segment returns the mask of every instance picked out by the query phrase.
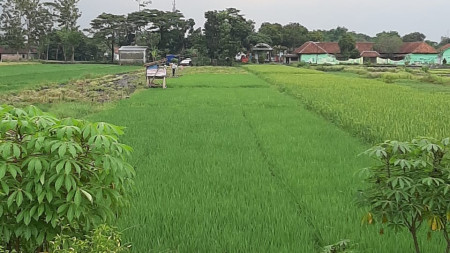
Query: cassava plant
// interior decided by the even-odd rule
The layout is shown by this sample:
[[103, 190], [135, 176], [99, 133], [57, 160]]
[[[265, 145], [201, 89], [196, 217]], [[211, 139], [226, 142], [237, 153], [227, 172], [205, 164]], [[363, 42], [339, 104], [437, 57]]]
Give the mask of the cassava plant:
[[118, 229], [103, 224], [81, 239], [79, 238], [63, 234], [61, 235], [57, 235], [54, 240], [50, 242], [50, 253], [96, 253], [101, 252], [118, 253], [122, 253], [129, 252], [129, 247], [122, 245], [121, 240], [121, 233], [116, 230]]
[[450, 200], [448, 192], [450, 188], [449, 159], [448, 155], [449, 145], [449, 137], [440, 141], [432, 138], [418, 138], [410, 142], [387, 141], [368, 150], [364, 153], [378, 160], [378, 165], [362, 170], [367, 175], [366, 182], [370, 185], [366, 190], [362, 191], [360, 203], [370, 209], [362, 221], [372, 224], [377, 222], [381, 224], [380, 234], [383, 234], [386, 226], [399, 230], [406, 228], [412, 236], [415, 252], [420, 253], [419, 241], [417, 233], [423, 222], [427, 223], [432, 231], [442, 231], [447, 243], [447, 252], [449, 252], [448, 227], [450, 204]]
[[74, 119], [58, 119], [42, 112], [34, 106], [23, 109], [0, 105], [0, 242], [6, 249], [21, 252], [47, 251], [49, 241], [57, 235], [69, 231], [74, 235], [82, 235], [100, 224], [109, 222], [115, 219], [121, 207], [127, 204], [127, 188], [131, 185], [135, 170], [126, 161], [126, 157], [131, 153], [131, 148], [119, 142], [118, 138], [123, 132], [121, 128], [107, 123], [92, 123], [87, 121]]

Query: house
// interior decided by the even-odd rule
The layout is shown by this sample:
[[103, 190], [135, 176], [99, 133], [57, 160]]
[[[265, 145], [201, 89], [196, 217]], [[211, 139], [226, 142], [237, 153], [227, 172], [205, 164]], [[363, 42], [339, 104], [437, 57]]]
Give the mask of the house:
[[409, 42], [403, 43], [398, 51], [394, 53], [378, 52], [374, 49], [374, 43], [368, 42], [357, 42], [355, 45], [360, 54], [360, 59], [352, 59], [345, 61], [340, 61], [342, 57], [339, 45], [337, 42], [314, 42], [310, 41], [305, 43], [293, 52], [299, 56], [299, 61], [308, 63], [321, 64], [355, 63], [359, 64], [368, 63], [402, 64], [406, 63], [419, 65], [426, 64], [434, 64], [439, 62], [438, 53], [433, 47], [424, 42]]
[[298, 60], [301, 62], [312, 63], [317, 64], [332, 63], [330, 64], [336, 63], [336, 55], [340, 54], [340, 49], [338, 43], [334, 42], [314, 42], [310, 41], [305, 43], [300, 47], [293, 52], [298, 55]]
[[146, 63], [147, 55], [146, 56], [147, 47], [143, 46], [123, 46], [119, 48], [119, 63], [120, 65], [127, 64], [144, 64]]
[[272, 57], [273, 49], [270, 45], [263, 43], [257, 43], [252, 49], [252, 56], [256, 61], [256, 63], [265, 63], [263, 62], [258, 62], [261, 60], [259, 59], [264, 59], [265, 62], [271, 62], [272, 61]]
[[[436, 49], [424, 42], [406, 42], [401, 45], [399, 51], [394, 53], [389, 57], [393, 60], [403, 60], [407, 64], [417, 65], [430, 64], [434, 64], [438, 63], [438, 53]], [[380, 52], [381, 55], [385, 57], [382, 58], [387, 58], [387, 54], [383, 52]]]
[[38, 58], [38, 54], [36, 49], [29, 49], [31, 50], [23, 49], [17, 49], [19, 50], [4, 47], [0, 47], [0, 62], [5, 61], [24, 61], [28, 60], [37, 59]]
[[450, 64], [450, 44], [447, 44], [438, 49], [439, 52], [439, 60], [440, 64]]
[[[341, 51], [338, 42], [314, 42], [310, 41], [305, 43], [300, 47], [293, 52], [298, 55], [299, 61], [308, 63], [321, 64], [327, 63], [330, 64], [337, 64], [342, 58]], [[355, 45], [360, 54], [360, 59], [349, 60], [353, 63], [376, 63], [377, 57], [380, 57], [380, 54], [373, 49], [374, 43], [366, 42], [357, 42]]]
[[370, 42], [357, 42], [356, 44], [356, 48], [360, 53], [360, 55], [363, 59], [363, 63], [365, 64], [370, 63], [374, 64], [377, 63], [377, 58], [381, 56], [378, 52], [374, 50], [374, 43]]

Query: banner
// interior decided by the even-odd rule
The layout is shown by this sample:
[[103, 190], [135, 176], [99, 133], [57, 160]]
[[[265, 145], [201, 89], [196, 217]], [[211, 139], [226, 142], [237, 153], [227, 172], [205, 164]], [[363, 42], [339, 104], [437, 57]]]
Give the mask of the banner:
[[167, 75], [167, 71], [165, 67], [160, 67], [157, 65], [147, 66], [147, 77], [166, 77]]

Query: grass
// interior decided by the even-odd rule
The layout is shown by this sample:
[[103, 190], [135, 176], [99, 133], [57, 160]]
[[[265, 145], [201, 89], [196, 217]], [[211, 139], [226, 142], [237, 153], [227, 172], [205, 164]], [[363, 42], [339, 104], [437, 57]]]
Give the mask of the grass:
[[141, 69], [143, 67], [133, 66], [126, 66], [94, 64], [30, 64], [26, 65], [12, 65], [0, 66], [0, 92], [9, 92], [49, 85], [66, 83], [73, 80], [84, 79], [88, 79], [102, 76], [112, 74], [124, 73]]
[[[251, 68], [269, 81], [288, 82], [291, 86], [271, 85], [255, 76], [234, 68], [192, 69], [185, 72], [185, 76], [169, 80], [167, 90], [157, 89], [144, 91], [118, 103], [116, 107], [90, 117], [94, 120], [103, 120], [127, 127], [124, 141], [135, 148], [133, 163], [137, 171], [136, 185], [130, 208], [124, 211], [118, 221], [126, 241], [132, 242], [134, 252], [318, 252], [321, 246], [332, 244], [343, 239], [349, 239], [358, 244], [361, 252], [412, 252], [409, 234], [386, 231], [384, 236], [379, 236], [375, 227], [361, 227], [360, 222], [364, 211], [356, 208], [353, 201], [361, 183], [355, 172], [371, 163], [365, 158], [356, 156], [368, 147], [347, 133], [304, 107], [301, 102], [311, 103], [313, 96], [321, 104], [331, 107], [334, 103], [326, 103], [328, 90], [342, 87], [340, 76], [327, 76], [317, 71], [269, 66]], [[440, 252], [444, 243], [435, 236], [431, 241], [421, 240], [424, 252]], [[346, 102], [345, 92], [352, 93], [345, 89], [334, 94]], [[293, 89], [303, 83], [306, 75], [307, 81], [304, 87], [288, 92], [284, 89]], [[301, 100], [292, 96], [293, 92], [305, 93]], [[355, 84], [349, 84], [349, 89], [356, 89]], [[346, 100], [350, 106], [350, 111], [353, 100]], [[340, 106], [335, 106], [340, 114]]]
[[394, 84], [388, 84], [381, 81], [362, 78], [349, 77], [323, 73], [307, 74], [312, 70], [306, 70], [300, 77], [297, 69], [293, 69], [291, 74], [284, 73], [280, 74], [278, 69], [285, 72], [288, 67], [278, 66], [247, 66], [252, 71], [269, 82], [276, 85], [279, 89], [299, 98], [310, 109], [322, 115], [339, 126], [371, 143], [390, 139], [409, 140], [418, 136], [427, 136], [439, 138], [450, 136], [450, 127], [447, 123], [450, 119], [450, 94], [446, 92], [431, 92]]

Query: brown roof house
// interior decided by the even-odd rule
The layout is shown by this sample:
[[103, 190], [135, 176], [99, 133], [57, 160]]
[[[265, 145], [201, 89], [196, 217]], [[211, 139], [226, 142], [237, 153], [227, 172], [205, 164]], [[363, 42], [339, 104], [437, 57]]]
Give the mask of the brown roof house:
[[450, 64], [450, 44], [447, 44], [440, 48], [439, 49], [439, 63], [442, 64]]
[[[299, 55], [299, 61], [310, 63], [322, 64], [324, 63], [337, 64], [342, 57], [340, 48], [338, 42], [314, 42], [310, 41], [305, 43], [300, 47], [295, 50], [295, 54]], [[365, 62], [369, 62], [376, 63], [377, 57], [380, 57], [380, 54], [373, 49], [374, 43], [366, 42], [356, 42], [356, 48], [360, 54], [360, 59], [348, 61], [343, 61], [346, 62], [361, 63]]]
[[391, 55], [390, 55], [385, 52], [379, 52], [383, 58], [389, 58], [396, 61], [402, 61], [406, 64], [418, 65], [429, 64], [434, 64], [438, 63], [438, 53], [436, 49], [424, 42], [406, 42], [401, 45], [399, 50]]
[[38, 54], [36, 49], [32, 49], [28, 50], [24, 49], [13, 49], [4, 47], [0, 47], [0, 62], [5, 61], [24, 61], [38, 58]]

